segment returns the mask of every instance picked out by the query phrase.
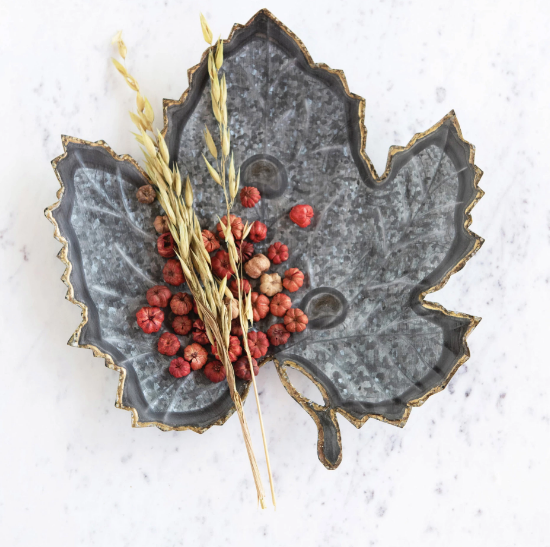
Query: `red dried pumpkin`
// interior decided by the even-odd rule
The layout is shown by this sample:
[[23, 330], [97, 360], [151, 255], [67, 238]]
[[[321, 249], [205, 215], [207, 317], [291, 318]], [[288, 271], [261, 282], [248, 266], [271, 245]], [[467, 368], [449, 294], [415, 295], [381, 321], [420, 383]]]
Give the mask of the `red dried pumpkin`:
[[231, 329], [231, 335], [235, 336], [240, 337], [244, 334], [243, 333], [239, 318], [237, 318], [232, 320]]
[[284, 288], [290, 292], [295, 292], [302, 287], [304, 280], [304, 274], [297, 268], [290, 268], [285, 272], [285, 276], [283, 280], [283, 284]]
[[184, 355], [185, 359], [189, 362], [193, 370], [197, 370], [203, 367], [207, 361], [208, 353], [200, 344], [196, 343], [192, 343], [184, 349]]
[[161, 329], [164, 318], [164, 313], [157, 307], [142, 307], [136, 314], [138, 326], [146, 333], [150, 333], [157, 332]]
[[229, 279], [234, 273], [231, 266], [228, 253], [224, 250], [220, 248], [211, 260], [212, 264], [212, 269], [215, 275], [220, 278], [226, 277]]
[[253, 321], [256, 322], [266, 317], [269, 312], [270, 308], [270, 301], [268, 297], [262, 294], [256, 292], [252, 292], [251, 297], [251, 302], [253, 310]]
[[[235, 362], [242, 353], [242, 348], [239, 340], [237, 336], [230, 336], [230, 340], [229, 344], [228, 353], [231, 362]], [[212, 353], [216, 358], [220, 358], [217, 352], [216, 344], [212, 344]]]
[[251, 354], [253, 358], [258, 359], [266, 355], [270, 344], [267, 337], [265, 333], [258, 331], [252, 331], [247, 334], [249, 349]]
[[218, 239], [215, 234], [210, 231], [206, 229], [202, 231], [202, 236], [205, 247], [208, 253], [214, 252], [220, 248], [220, 243]]
[[[241, 291], [244, 297], [251, 289], [251, 286], [249, 281], [245, 279], [241, 279]], [[231, 282], [230, 286], [230, 290], [234, 297], [234, 298], [238, 299], [238, 287], [237, 282], [234, 278]]]
[[176, 354], [179, 349], [181, 344], [177, 337], [172, 333], [163, 333], [159, 339], [158, 344], [158, 350], [162, 355], [172, 356]]
[[177, 315], [188, 315], [192, 311], [193, 307], [193, 300], [192, 296], [188, 293], [180, 292], [173, 296], [170, 302], [170, 307], [173, 313]]
[[181, 357], [177, 357], [171, 361], [169, 369], [170, 374], [175, 377], [179, 378], [187, 376], [191, 371], [190, 364]]
[[[250, 371], [250, 365], [247, 357], [244, 356], [240, 358], [233, 364], [235, 375], [239, 378], [243, 380], [249, 381], [253, 378]], [[258, 367], [256, 359], [253, 358], [251, 359], [253, 367], [254, 375], [257, 376], [259, 372], [259, 367]]]
[[163, 270], [163, 277], [166, 282], [172, 285], [177, 286], [184, 284], [185, 280], [180, 262], [174, 259], [169, 259], [166, 264]]
[[284, 317], [284, 323], [285, 327], [288, 331], [292, 333], [297, 332], [301, 332], [305, 330], [308, 323], [308, 316], [301, 310], [297, 308], [293, 309], [289, 309], [286, 313]]
[[255, 221], [253, 224], [248, 236], [250, 240], [257, 243], [262, 241], [266, 238], [267, 234], [267, 226], [259, 221]]
[[290, 334], [287, 330], [283, 324], [274, 324], [269, 328], [267, 333], [269, 340], [272, 345], [277, 346], [284, 344], [289, 340]]
[[223, 365], [219, 360], [208, 362], [204, 368], [204, 373], [209, 380], [214, 383], [218, 383], [222, 381], [226, 378], [226, 374], [225, 369]]
[[176, 253], [175, 248], [174, 240], [170, 232], [164, 233], [158, 237], [157, 242], [157, 249], [161, 257], [168, 258], [174, 257]]
[[146, 294], [146, 299], [150, 306], [163, 307], [167, 306], [172, 296], [170, 289], [165, 286], [160, 285], [156, 285], [148, 290]]
[[243, 240], [243, 241], [236, 242], [236, 245], [241, 262], [245, 263], [246, 262], [251, 259], [254, 254], [254, 248], [253, 244], [247, 241]]
[[243, 187], [240, 193], [241, 204], [246, 208], [251, 208], [255, 206], [261, 199], [261, 195], [257, 188], [253, 187]]
[[290, 212], [290, 219], [297, 225], [302, 228], [309, 226], [314, 215], [313, 208], [309, 205], [305, 204], [301, 204], [293, 207]]
[[210, 343], [206, 332], [205, 326], [203, 321], [197, 318], [193, 323], [193, 331], [192, 335], [193, 341], [202, 345], [206, 345]]
[[186, 315], [179, 315], [172, 321], [172, 327], [176, 334], [181, 335], [187, 335], [191, 331], [192, 325], [192, 320]]
[[[230, 214], [230, 219], [231, 231], [235, 240], [241, 240], [244, 227], [244, 225], [241, 218], [236, 216], [237, 215]], [[220, 223], [218, 223], [216, 228], [218, 232], [218, 236], [221, 240], [225, 240], [225, 236]], [[223, 226], [227, 226], [227, 217], [225, 214], [220, 221], [225, 225]]]
[[290, 308], [292, 304], [289, 296], [282, 293], [277, 293], [272, 299], [270, 305], [270, 310], [272, 314], [278, 317], [283, 317]]
[[288, 259], [289, 255], [288, 251], [288, 247], [280, 242], [276, 242], [269, 247], [267, 256], [275, 265], [280, 264]]

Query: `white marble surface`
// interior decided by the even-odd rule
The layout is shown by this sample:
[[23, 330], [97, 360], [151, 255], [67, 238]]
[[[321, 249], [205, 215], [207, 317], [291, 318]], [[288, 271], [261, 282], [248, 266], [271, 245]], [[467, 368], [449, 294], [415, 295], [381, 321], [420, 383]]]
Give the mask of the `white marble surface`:
[[[315, 424], [283, 390], [272, 365], [265, 367], [259, 379], [277, 489], [278, 511], [258, 512], [236, 418], [202, 435], [130, 428], [130, 415], [113, 407], [118, 376], [88, 351], [69, 348], [64, 344], [79, 321], [79, 309], [63, 300], [66, 287], [58, 280], [64, 267], [55, 257], [60, 247], [41, 211], [54, 201], [58, 183], [48, 162], [61, 152], [60, 134], [105, 140], [119, 153], [139, 154], [128, 130], [132, 95], [109, 64], [111, 34], [123, 27], [130, 51], [129, 64], [160, 115], [161, 98], [177, 98], [187, 86], [186, 69], [197, 62], [203, 49], [197, 10], [203, 9], [215, 30], [226, 36], [233, 22], [246, 22], [262, 5], [252, 1], [225, 2], [29, 0], [0, 2], [1, 145], [3, 213], [0, 217], [1, 356], [0, 409], [0, 545], [7, 546], [286, 545], [444, 546], [487, 545], [540, 547], [550, 545], [550, 365], [548, 355], [550, 288], [550, 182], [548, 174], [550, 72], [549, 3], [525, 1], [302, 1], [279, 0], [265, 5], [303, 39], [314, 59], [345, 70], [351, 90], [366, 97], [367, 150], [377, 169], [382, 172], [390, 144], [405, 144], [415, 132], [425, 130], [454, 108], [466, 138], [477, 146], [476, 163], [486, 172], [480, 184], [488, 193], [474, 211], [473, 229], [487, 240], [481, 251], [434, 299], [448, 307], [484, 317], [470, 339], [472, 357], [446, 389], [414, 412], [403, 430], [371, 420], [359, 431], [341, 418], [344, 454], [340, 469], [329, 472], [317, 461]], [[253, 435], [259, 438], [252, 399], [247, 404]]]

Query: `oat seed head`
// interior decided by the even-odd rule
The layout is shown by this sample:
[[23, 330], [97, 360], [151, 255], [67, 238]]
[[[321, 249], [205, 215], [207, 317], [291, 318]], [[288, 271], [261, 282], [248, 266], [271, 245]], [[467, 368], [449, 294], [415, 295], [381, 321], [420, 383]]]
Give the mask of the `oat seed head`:
[[218, 71], [221, 67], [223, 63], [223, 41], [219, 38], [218, 43], [216, 50], [216, 54], [215, 63]]
[[122, 40], [122, 30], [120, 30], [113, 36], [111, 44], [115, 44]]
[[211, 29], [202, 13], [200, 15], [200, 19], [203, 36], [206, 42], [211, 45], [212, 43], [212, 39], [213, 35]]
[[166, 164], [169, 164], [169, 153], [168, 148], [164, 139], [160, 131], [158, 129], [157, 131], [157, 137], [158, 147], [160, 152], [163, 159]]
[[176, 194], [179, 198], [181, 196], [182, 184], [181, 176], [177, 164], [174, 170], [174, 185]]
[[205, 141], [208, 148], [212, 156], [213, 156], [216, 160], [218, 156], [218, 152], [211, 134], [207, 126], [205, 124], [204, 135]]
[[146, 98], [143, 100], [145, 101], [144, 114], [148, 122], [152, 124], [154, 120], [154, 114], [153, 109], [148, 99]]
[[193, 192], [189, 176], [188, 175], [186, 179], [185, 192], [185, 202], [188, 208], [191, 208], [193, 204]]
[[230, 137], [229, 128], [226, 127], [225, 130], [222, 130], [222, 153], [224, 157], [228, 157], [229, 156], [230, 148]]
[[221, 185], [221, 179], [219, 174], [218, 173], [211, 165], [203, 154], [202, 156], [205, 162], [208, 169], [210, 175], [216, 183]]
[[143, 112], [143, 111], [145, 107], [145, 101], [142, 95], [138, 92], [136, 95], [136, 104], [138, 112]]
[[211, 81], [212, 87], [211, 86], [213, 96], [216, 102], [219, 104], [221, 91], [220, 88], [219, 80], [216, 74], [214, 77], [211, 77]]
[[127, 52], [127, 48], [123, 40], [122, 39], [117, 43], [119, 53], [122, 58], [125, 59], [126, 57]]
[[212, 107], [214, 115], [218, 123], [222, 123], [223, 117], [222, 111], [220, 109], [218, 103], [214, 100], [214, 96], [211, 90]]
[[152, 140], [142, 128], [141, 135], [142, 139], [145, 147], [148, 153], [151, 157], [155, 157], [157, 154], [156, 148]]

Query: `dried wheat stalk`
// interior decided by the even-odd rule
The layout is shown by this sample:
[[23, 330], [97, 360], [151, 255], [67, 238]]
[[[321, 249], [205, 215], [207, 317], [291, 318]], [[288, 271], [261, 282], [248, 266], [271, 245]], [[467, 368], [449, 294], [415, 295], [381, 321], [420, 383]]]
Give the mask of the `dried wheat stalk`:
[[[236, 387], [234, 372], [228, 353], [231, 325], [231, 301], [234, 297], [227, 287], [227, 278], [219, 280], [213, 277], [210, 265], [210, 257], [204, 245], [200, 226], [193, 207], [193, 194], [190, 179], [186, 178], [184, 189], [177, 164], [171, 170], [169, 152], [163, 137], [159, 131], [155, 134], [153, 129], [154, 113], [149, 101], [141, 95], [138, 84], [121, 63], [113, 59], [114, 64], [136, 96], [137, 111], [129, 115], [140, 132], [134, 136], [142, 146], [149, 181], [155, 188], [157, 197], [167, 216], [170, 230], [178, 248], [178, 256], [188, 285], [197, 305], [198, 312], [206, 327], [206, 332], [211, 343], [216, 345], [219, 357], [224, 366], [230, 393], [238, 415], [255, 482], [259, 504], [265, 509], [265, 495], [240, 396]], [[236, 176], [232, 154], [229, 161], [230, 137], [227, 121], [227, 88], [224, 74], [220, 84], [217, 73], [223, 62], [223, 42], [219, 39], [215, 53], [211, 48], [208, 59], [210, 80], [212, 85], [212, 105], [214, 114], [219, 125], [221, 156], [219, 162], [217, 149], [209, 129], [205, 127], [205, 141], [208, 149], [216, 161], [216, 169], [203, 156], [213, 180], [223, 188], [227, 212], [227, 226], [221, 223], [228, 248], [229, 259], [237, 281], [239, 314], [245, 350], [249, 362], [259, 415], [273, 501], [275, 506], [274, 487], [255, 378], [247, 339], [248, 321], [252, 322], [252, 309], [250, 295], [244, 296], [241, 291], [242, 268], [231, 231], [229, 216], [239, 187], [240, 171]], [[127, 49], [119, 32], [113, 39], [122, 58], [126, 57]], [[201, 24], [205, 40], [211, 45], [212, 33], [201, 13]], [[251, 228], [247, 223], [243, 232], [243, 240]]]
[[[249, 324], [253, 324], [253, 317], [251, 301], [251, 290], [246, 297], [242, 293], [242, 265], [239, 261], [235, 242], [231, 232], [230, 215], [240, 184], [240, 169], [235, 177], [233, 153], [229, 161], [230, 146], [230, 133], [228, 125], [227, 106], [227, 86], [225, 74], [219, 80], [219, 71], [223, 64], [223, 41], [218, 39], [215, 50], [211, 47], [208, 57], [208, 72], [211, 84], [211, 95], [213, 112], [218, 124], [218, 129], [220, 137], [221, 158], [218, 162], [218, 152], [211, 134], [206, 125], [204, 133], [206, 145], [217, 164], [215, 169], [203, 155], [204, 160], [212, 179], [223, 187], [227, 212], [227, 226], [220, 222], [223, 227], [231, 264], [238, 288], [239, 318], [243, 334], [243, 342], [250, 369], [258, 412], [273, 504], [276, 508], [274, 486], [265, 432], [256, 381], [247, 337]], [[212, 43], [212, 31], [201, 13], [201, 23], [204, 39], [210, 46]], [[252, 226], [247, 222], [244, 227], [242, 241], [246, 238]], [[226, 167], [229, 162], [227, 188], [226, 185]]]

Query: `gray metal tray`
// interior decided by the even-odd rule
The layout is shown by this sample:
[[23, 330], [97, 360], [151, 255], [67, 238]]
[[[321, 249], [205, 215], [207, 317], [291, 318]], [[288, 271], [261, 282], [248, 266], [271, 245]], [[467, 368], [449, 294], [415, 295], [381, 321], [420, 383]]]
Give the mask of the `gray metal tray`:
[[[484, 193], [477, 186], [482, 173], [474, 164], [474, 148], [464, 140], [453, 112], [429, 130], [415, 136], [405, 148], [392, 147], [385, 173], [379, 178], [365, 153], [364, 100], [349, 92], [343, 73], [313, 62], [300, 40], [266, 10], [261, 10], [244, 26], [236, 25], [224, 46], [230, 124], [236, 165], [242, 166], [242, 184], [257, 186], [263, 198], [253, 210], [236, 207], [236, 214], [252, 221], [258, 219], [268, 225], [268, 238], [254, 248], [263, 253], [272, 242], [281, 241], [289, 246], [290, 260], [271, 269], [282, 274], [289, 267], [299, 267], [306, 275], [304, 286], [292, 296], [293, 306], [302, 308], [311, 319], [307, 330], [293, 335], [285, 346], [273, 347], [262, 363], [273, 359], [286, 390], [312, 416], [319, 430], [318, 456], [327, 468], [338, 467], [342, 454], [337, 412], [359, 428], [371, 417], [403, 427], [412, 409], [443, 388], [469, 355], [466, 339], [480, 319], [425, 301], [425, 295], [440, 288], [479, 248], [484, 241], [469, 230], [471, 209]], [[68, 343], [91, 349], [121, 374], [116, 406], [133, 411], [133, 426], [155, 425], [165, 430], [190, 429], [200, 432], [225, 422], [234, 409], [225, 383], [213, 384], [197, 373], [178, 380], [167, 373], [169, 359], [155, 352], [157, 337], [145, 334], [136, 326], [135, 315], [149, 286], [162, 283], [162, 260], [156, 252], [153, 220], [159, 209], [136, 202], [135, 189], [146, 183], [143, 172], [129, 156], [118, 157], [105, 143], [63, 137], [65, 153], [52, 162], [61, 184], [58, 202], [45, 210], [63, 247], [59, 257], [68, 265], [63, 278], [69, 289], [67, 298], [82, 308], [83, 321]], [[211, 182], [201, 157], [204, 147], [202, 132], [205, 122], [214, 130], [205, 57], [189, 71], [190, 86], [179, 101], [164, 101], [165, 133], [171, 156], [193, 180], [200, 224], [212, 230], [223, 207], [220, 189]], [[314, 382], [324, 396], [324, 406], [302, 397], [289, 381], [287, 367], [298, 369]], [[308, 202], [316, 212], [312, 225], [305, 229], [298, 228], [287, 218], [291, 206]], [[257, 326], [264, 332], [276, 318], [265, 319]], [[249, 383], [239, 381], [239, 390], [245, 397]]]

